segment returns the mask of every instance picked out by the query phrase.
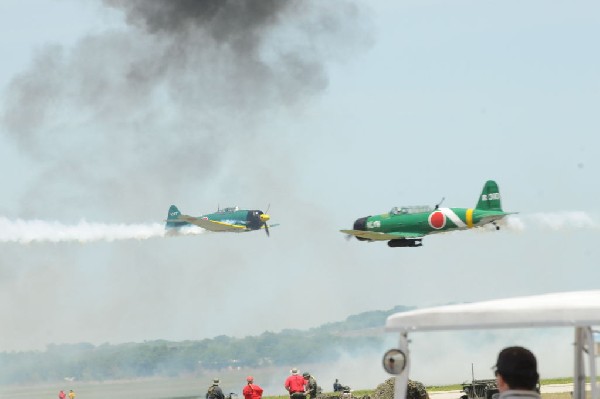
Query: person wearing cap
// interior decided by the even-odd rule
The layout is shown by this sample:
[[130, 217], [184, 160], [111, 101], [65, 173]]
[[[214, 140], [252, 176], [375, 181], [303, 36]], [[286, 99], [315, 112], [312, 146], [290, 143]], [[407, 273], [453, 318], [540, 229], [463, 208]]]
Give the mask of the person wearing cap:
[[247, 381], [247, 385], [243, 388], [243, 392], [242, 392], [245, 399], [261, 399], [263, 391], [263, 389], [259, 386], [255, 384], [254, 385], [254, 380], [252, 376], [248, 376], [246, 380]]
[[305, 390], [306, 392], [306, 380], [302, 376], [298, 374], [298, 369], [294, 367], [291, 371], [291, 375], [285, 380], [284, 386], [289, 393], [291, 399], [305, 399], [306, 397]]
[[209, 388], [206, 394], [206, 399], [225, 399], [225, 397], [222, 390], [219, 386], [220, 381], [218, 380], [220, 379], [215, 378], [214, 380], [213, 378], [213, 383]]
[[525, 348], [518, 346], [506, 347], [499, 353], [495, 368], [496, 380], [499, 392], [499, 399], [540, 399], [541, 397], [537, 390], [539, 379], [539, 375], [537, 371], [537, 361], [532, 352]]
[[304, 372], [303, 377], [306, 382], [306, 392], [308, 395], [310, 399], [314, 399], [317, 397], [318, 389], [317, 383], [315, 378], [308, 372]]

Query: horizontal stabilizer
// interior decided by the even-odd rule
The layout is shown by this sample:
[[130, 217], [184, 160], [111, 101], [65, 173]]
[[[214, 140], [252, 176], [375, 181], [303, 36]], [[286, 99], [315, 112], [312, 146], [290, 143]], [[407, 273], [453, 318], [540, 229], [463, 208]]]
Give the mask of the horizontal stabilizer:
[[509, 215], [516, 214], [519, 212], [503, 212], [498, 214], [483, 216], [480, 220], [480, 221], [478, 225], [483, 225], [494, 222], [500, 220]]

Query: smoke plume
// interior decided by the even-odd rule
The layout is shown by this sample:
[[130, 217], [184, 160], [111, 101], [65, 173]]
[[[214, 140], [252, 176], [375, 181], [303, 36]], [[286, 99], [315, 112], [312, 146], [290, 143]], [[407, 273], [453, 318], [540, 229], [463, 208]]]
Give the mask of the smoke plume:
[[[272, 202], [275, 223], [297, 219], [317, 237], [323, 235], [307, 222], [320, 213], [321, 201], [297, 192], [297, 169], [305, 165], [311, 142], [291, 127], [312, 112], [311, 106], [329, 87], [332, 68], [363, 54], [371, 39], [368, 14], [354, 1], [197, 0], [103, 1], [106, 13], [117, 17], [111, 28], [82, 36], [71, 45], [49, 44], [36, 50], [29, 66], [11, 79], [2, 97], [0, 131], [16, 148], [29, 170], [18, 191], [18, 209], [5, 209], [2, 222], [3, 255], [0, 264], [4, 308], [2, 324], [21, 327], [0, 343], [3, 349], [34, 347], [50, 342], [115, 342], [150, 339], [187, 339], [240, 331], [248, 334], [271, 328], [270, 320], [279, 325], [288, 325], [292, 312], [275, 307], [288, 289], [280, 284], [281, 259], [285, 259], [290, 278], [301, 278], [307, 272], [302, 268], [310, 241], [301, 242], [293, 235], [272, 232], [270, 240], [257, 233], [235, 237], [235, 244], [208, 234], [197, 240], [161, 240], [163, 225], [144, 223], [163, 219], [169, 205], [174, 203], [194, 216], [224, 205], [264, 209]], [[19, 243], [71, 241], [88, 242], [95, 240], [131, 240], [90, 245], [35, 245], [35, 251]], [[252, 323], [255, 308], [270, 310], [264, 324]], [[248, 286], [271, 287], [247, 298]], [[47, 281], [54, 281], [69, 289], [57, 289]], [[64, 328], [77, 318], [79, 328]], [[337, 269], [323, 270], [324, 279]], [[297, 212], [309, 206], [312, 212]], [[238, 317], [228, 317], [235, 308]]]
[[503, 225], [509, 230], [521, 232], [529, 228], [533, 228], [556, 231], [568, 230], [591, 229], [595, 230], [600, 228], [600, 224], [594, 220], [592, 216], [582, 211], [562, 211], [558, 212], [553, 212], [535, 213], [519, 215], [512, 215], [507, 218]]
[[75, 225], [67, 225], [56, 222], [50, 222], [39, 220], [26, 221], [18, 219], [13, 221], [0, 216], [0, 242], [9, 242], [25, 244], [33, 242], [74, 242], [85, 243], [97, 241], [110, 241], [134, 239], [139, 240], [176, 235], [192, 235], [201, 234], [206, 231], [196, 226], [183, 227], [175, 232], [166, 232], [163, 224], [115, 224], [93, 223], [82, 221]]
[[[257, 175], [276, 159], [268, 153], [270, 147], [287, 148], [285, 132], [265, 128], [274, 116], [301, 111], [306, 104], [328, 86], [328, 66], [335, 62], [344, 62], [370, 41], [364, 15], [356, 4], [343, 0], [328, 2], [237, 0], [105, 0], [104, 5], [123, 14], [126, 25], [120, 29], [82, 37], [71, 49], [51, 44], [37, 52], [29, 69], [14, 77], [8, 88], [2, 114], [5, 129], [24, 153], [41, 166], [41, 174], [24, 196], [22, 212], [45, 218], [65, 215], [66, 205], [82, 210], [80, 216], [93, 217], [140, 218], [152, 211], [144, 199], [151, 198], [162, 206], [198, 184], [217, 184], [228, 177], [227, 165], [244, 158], [248, 182], [237, 183], [249, 186], [254, 185], [252, 170]], [[289, 177], [289, 170], [269, 177], [284, 185]], [[116, 195], [122, 200], [119, 207], [108, 206]]]

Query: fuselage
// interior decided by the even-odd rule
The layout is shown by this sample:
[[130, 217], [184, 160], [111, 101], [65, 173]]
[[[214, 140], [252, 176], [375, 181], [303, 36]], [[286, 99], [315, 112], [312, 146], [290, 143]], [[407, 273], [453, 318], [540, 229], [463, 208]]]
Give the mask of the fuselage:
[[237, 207], [232, 207], [221, 209], [213, 213], [201, 215], [196, 217], [182, 214], [175, 205], [171, 205], [168, 212], [165, 228], [168, 230], [174, 230], [178, 232], [180, 228], [185, 228], [189, 226], [198, 226], [206, 230], [214, 232], [241, 232], [264, 229], [269, 236], [269, 227], [266, 222], [270, 220], [269, 215], [259, 210], [241, 210]]
[[365, 217], [357, 219], [354, 224], [354, 230], [371, 231], [375, 232], [388, 233], [400, 232], [426, 235], [455, 230], [461, 230], [484, 225], [500, 219], [507, 215], [504, 211], [484, 210], [469, 208], [438, 208], [427, 212], [409, 213], [395, 213], [391, 212], [378, 215]]
[[210, 214], [200, 216], [199, 218], [205, 218], [209, 220], [244, 226], [248, 229], [253, 230], [259, 230], [264, 223], [263, 217], [260, 217], [265, 214], [259, 210], [241, 210], [229, 211], [225, 210]]

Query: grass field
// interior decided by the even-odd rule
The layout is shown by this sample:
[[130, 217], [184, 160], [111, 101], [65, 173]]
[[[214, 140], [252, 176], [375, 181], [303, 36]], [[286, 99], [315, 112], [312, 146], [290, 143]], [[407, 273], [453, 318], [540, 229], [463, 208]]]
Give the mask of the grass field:
[[[562, 393], [552, 393], [542, 394], [542, 399], [571, 399], [571, 392], [564, 392]], [[367, 390], [361, 391], [354, 391], [353, 394], [356, 397], [362, 397], [366, 395], [370, 395], [373, 391]], [[263, 399], [289, 399], [289, 396], [269, 396], [267, 397], [263, 397]], [[455, 389], [447, 389], [450, 390], [457, 390]], [[458, 394], [457, 397], [458, 399]]]
[[[427, 386], [428, 393], [429, 392], [444, 391], [459, 390], [463, 389], [461, 384], [453, 384], [455, 385], [433, 386]], [[541, 385], [562, 384], [568, 384], [573, 383], [573, 378], [567, 377], [563, 377], [565, 378], [561, 378], [545, 379], [541, 380]], [[589, 378], [587, 378], [585, 382], [589, 382]]]
[[[431, 393], [437, 392], [454, 391], [458, 391], [462, 390], [462, 384], [454, 384], [452, 385], [426, 386], [427, 391]], [[573, 383], [573, 378], [566, 377], [562, 378], [545, 379], [541, 381], [541, 385], [568, 384]], [[543, 399], [571, 399], [571, 392], [564, 392], [562, 393], [548, 393], [542, 394]], [[360, 398], [364, 396], [369, 396], [373, 394], [374, 390], [354, 390], [352, 393], [354, 397]], [[285, 396], [266, 396], [262, 399], [290, 399], [287, 395]], [[585, 382], [589, 382], [589, 378], [587, 378]]]

